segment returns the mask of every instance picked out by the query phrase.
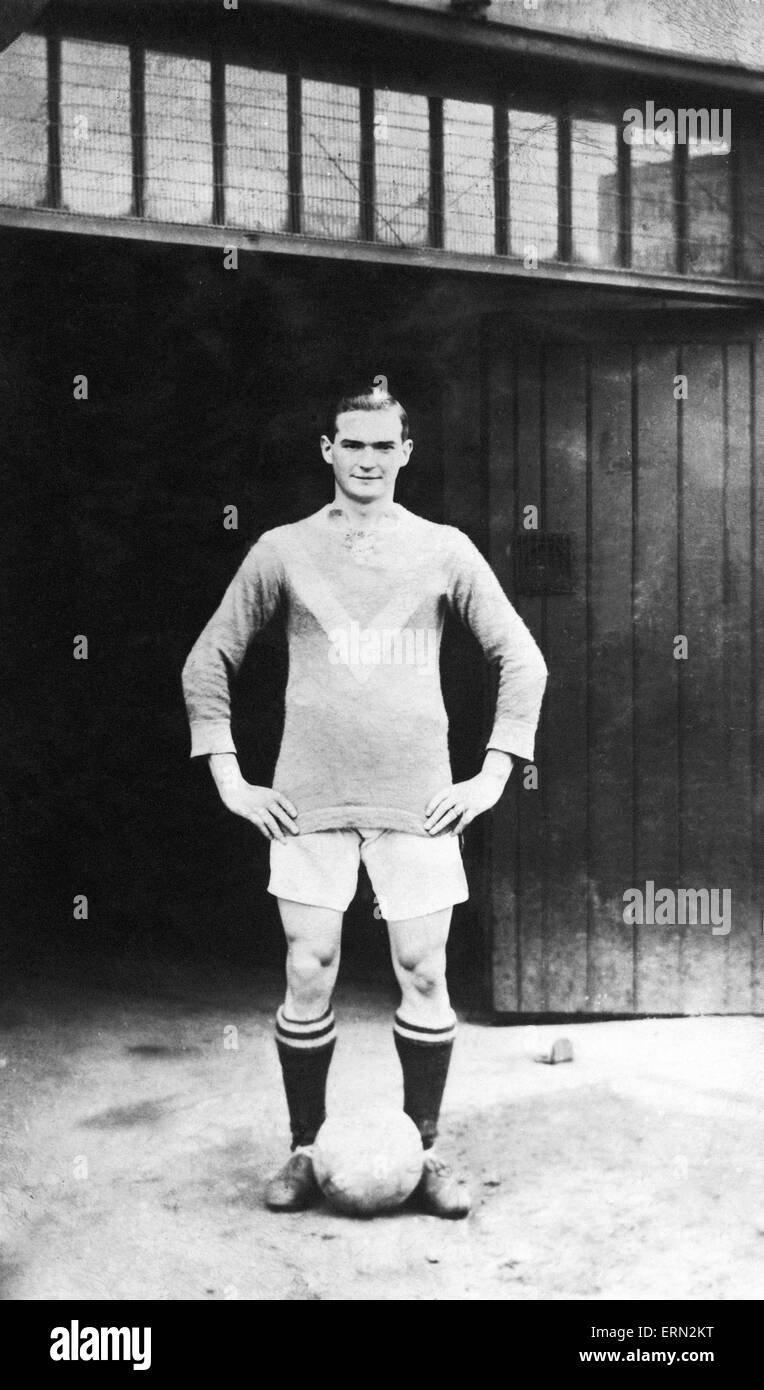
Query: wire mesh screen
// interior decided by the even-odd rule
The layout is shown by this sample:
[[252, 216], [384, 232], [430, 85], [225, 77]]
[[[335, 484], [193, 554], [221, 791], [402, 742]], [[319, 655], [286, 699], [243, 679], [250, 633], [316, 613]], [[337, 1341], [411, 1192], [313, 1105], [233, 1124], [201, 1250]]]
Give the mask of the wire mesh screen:
[[60, 123], [62, 205], [75, 213], [129, 216], [132, 206], [130, 71], [129, 51], [127, 46], [64, 41], [61, 48], [61, 90]]
[[616, 265], [618, 261], [618, 240], [619, 218], [617, 183], [618, 132], [614, 123], [586, 120], [573, 120], [571, 135], [571, 210], [573, 259], [594, 265]]
[[674, 271], [677, 263], [676, 228], [676, 207], [672, 149], [656, 144], [632, 144], [631, 153], [632, 225], [631, 229], [632, 263], [637, 269]]
[[687, 259], [690, 273], [698, 275], [726, 275], [731, 272], [732, 244], [730, 181], [730, 149], [720, 149], [711, 142], [698, 139], [688, 143], [687, 200], [689, 213]]
[[741, 204], [743, 273], [754, 279], [764, 279], [764, 157], [760, 132], [743, 131], [740, 141], [740, 165], [743, 194]]
[[558, 243], [558, 124], [553, 115], [510, 109], [508, 117], [510, 252], [524, 257], [528, 249], [535, 248], [540, 261], [556, 258]]
[[210, 64], [202, 60], [148, 52], [145, 59], [146, 186], [144, 195], [146, 212], [149, 217], [172, 222], [202, 223], [211, 221], [213, 184]]
[[429, 111], [427, 97], [382, 89], [375, 94], [374, 135], [376, 236], [383, 242], [407, 245], [422, 245], [427, 243], [429, 232], [430, 182]]
[[302, 83], [302, 166], [303, 230], [309, 234], [330, 238], [357, 239], [360, 234], [360, 92], [357, 87], [309, 80]]
[[[16, 207], [45, 207], [102, 217], [140, 216], [163, 222], [208, 225], [216, 218], [232, 228], [354, 242], [369, 238], [387, 246], [433, 247], [454, 253], [556, 261], [563, 255], [587, 265], [709, 277], [764, 278], [764, 161], [757, 132], [740, 128], [735, 186], [730, 149], [702, 137], [689, 141], [682, 162], [675, 144], [644, 140], [625, 146], [622, 113], [564, 120], [556, 113], [381, 87], [363, 92], [359, 82], [288, 76], [278, 62], [253, 63], [129, 49], [125, 44], [23, 35], [0, 54], [0, 202]], [[570, 162], [570, 224], [565, 226], [562, 169]]]
[[289, 226], [288, 181], [289, 157], [286, 75], [282, 73], [258, 70], [228, 63], [225, 74], [226, 116], [225, 205], [227, 222], [235, 226], [273, 232], [286, 232]]
[[448, 249], [489, 254], [495, 250], [494, 160], [493, 139], [493, 110], [491, 106], [468, 102], [446, 100], [443, 105], [443, 125], [444, 165], [443, 176], [444, 244]]
[[46, 199], [48, 138], [47, 125], [47, 68], [45, 39], [24, 34], [0, 56], [0, 197], [9, 204], [24, 207], [43, 204]]

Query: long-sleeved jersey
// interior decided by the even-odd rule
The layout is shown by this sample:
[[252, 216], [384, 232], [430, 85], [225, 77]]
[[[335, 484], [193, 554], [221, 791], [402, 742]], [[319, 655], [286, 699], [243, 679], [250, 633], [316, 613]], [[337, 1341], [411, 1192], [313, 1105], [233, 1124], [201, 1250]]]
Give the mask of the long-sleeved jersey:
[[431, 523], [395, 503], [370, 529], [357, 528], [340, 507], [330, 504], [301, 521], [266, 532], [250, 550], [184, 665], [183, 682], [192, 735], [192, 756], [236, 751], [230, 728], [230, 684], [255, 633], [281, 608], [286, 617], [289, 663], [284, 730], [273, 785], [296, 805], [301, 833], [333, 828], [382, 827], [424, 835], [424, 809], [434, 793], [451, 780], [448, 750], [448, 723], [440, 685], [439, 650], [447, 605], [468, 625], [499, 674], [495, 718], [487, 746], [531, 760], [547, 672], [545, 662], [530, 632], [509, 601], [489, 565], [466, 535], [453, 527]]

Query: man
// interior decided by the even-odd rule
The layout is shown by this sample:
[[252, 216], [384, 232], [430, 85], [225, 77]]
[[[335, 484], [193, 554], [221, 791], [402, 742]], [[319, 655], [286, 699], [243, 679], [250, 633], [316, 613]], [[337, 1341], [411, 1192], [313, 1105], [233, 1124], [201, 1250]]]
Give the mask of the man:
[[[432, 1150], [457, 1025], [445, 982], [446, 946], [453, 905], [469, 897], [457, 838], [466, 825], [497, 802], [512, 768], [512, 754], [530, 760], [547, 672], [535, 642], [475, 546], [458, 529], [429, 522], [394, 502], [396, 478], [413, 451], [405, 410], [386, 391], [366, 390], [336, 402], [321, 440], [321, 453], [334, 474], [334, 501], [301, 521], [266, 532], [252, 547], [186, 662], [183, 674], [194, 756], [207, 756], [220, 795], [227, 808], [251, 821], [271, 843], [269, 891], [276, 896], [287, 941], [286, 994], [276, 1018], [276, 1036], [292, 1132], [292, 1157], [265, 1190], [272, 1210], [300, 1210], [318, 1197], [310, 1150], [325, 1115], [326, 1079], [336, 1039], [331, 997], [338, 971], [343, 914], [352, 899], [362, 858], [389, 930], [393, 966], [402, 992], [393, 1027], [403, 1073], [404, 1109], [418, 1127], [426, 1154], [418, 1197], [426, 1210], [449, 1219], [467, 1215], [470, 1195]], [[285, 726], [272, 788], [249, 785], [242, 779], [230, 730], [229, 677], [237, 671], [251, 638], [279, 608], [286, 619], [289, 649]], [[437, 656], [446, 604], [468, 625], [499, 672], [495, 720], [481, 770], [468, 781], [452, 784]]]

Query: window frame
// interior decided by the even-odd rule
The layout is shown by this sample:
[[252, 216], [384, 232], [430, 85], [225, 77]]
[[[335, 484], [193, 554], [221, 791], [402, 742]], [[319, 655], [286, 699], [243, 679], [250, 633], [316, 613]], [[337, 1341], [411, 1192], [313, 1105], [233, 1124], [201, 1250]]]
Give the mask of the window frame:
[[[266, 19], [250, 22], [251, 37], [221, 43], [214, 26], [201, 21], [189, 35], [159, 19], [145, 20], [140, 38], [121, 16], [67, 13], [66, 5], [28, 30], [46, 36], [48, 84], [48, 158], [45, 209], [62, 211], [60, 129], [62, 39], [126, 44], [130, 57], [132, 218], [146, 222], [146, 155], [145, 54], [149, 50], [209, 61], [211, 78], [210, 117], [213, 165], [210, 222], [197, 225], [225, 230], [226, 105], [225, 66], [227, 62], [286, 74], [288, 147], [288, 231], [268, 236], [305, 236], [304, 221], [301, 81], [333, 80], [360, 88], [359, 240], [383, 251], [398, 249], [377, 237], [374, 123], [374, 95], [380, 87], [413, 94], [428, 99], [430, 176], [427, 245], [403, 249], [441, 252], [444, 258], [486, 257], [485, 253], [455, 252], [444, 249], [443, 100], [476, 101], [493, 107], [494, 258], [511, 266], [523, 258], [510, 252], [512, 188], [507, 145], [507, 117], [512, 108], [542, 114], [557, 120], [557, 257], [545, 258], [544, 266], [571, 274], [582, 267], [596, 272], [627, 271], [648, 283], [679, 279], [689, 284], [758, 285], [764, 281], [745, 279], [749, 218], [744, 209], [740, 143], [733, 138], [728, 163], [730, 246], [729, 270], [717, 275], [697, 275], [688, 270], [688, 148], [676, 142], [672, 164], [675, 270], [634, 269], [633, 260], [633, 164], [630, 147], [617, 135], [617, 255], [613, 265], [593, 266], [573, 259], [571, 130], [573, 119], [604, 119], [620, 130], [625, 109], [644, 106], [645, 97], [626, 91], [615, 73], [594, 73], [583, 61], [558, 67], [505, 54], [475, 52], [469, 70], [444, 63], [437, 73], [411, 39], [401, 39], [400, 61], [381, 62], [378, 48], [359, 27], [358, 59], [352, 65], [336, 60], [330, 31], [314, 29], [315, 51], [306, 52], [302, 21], [275, 41]], [[667, 92], [658, 79], [651, 94], [656, 106], [694, 106], [704, 101], [689, 73]], [[734, 91], [733, 122], [754, 129], [764, 114], [764, 102], [750, 92]], [[733, 99], [715, 86], [710, 97], [721, 102]], [[581, 82], [584, 97], [570, 97], [570, 88]], [[357, 245], [357, 238], [336, 238], [341, 245]], [[589, 94], [593, 82], [600, 82], [601, 94]]]

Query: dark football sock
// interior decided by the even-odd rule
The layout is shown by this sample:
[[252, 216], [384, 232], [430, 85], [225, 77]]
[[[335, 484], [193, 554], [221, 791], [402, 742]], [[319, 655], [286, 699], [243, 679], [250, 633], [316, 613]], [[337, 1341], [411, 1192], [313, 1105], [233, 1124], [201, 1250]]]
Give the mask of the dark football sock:
[[334, 1017], [331, 1007], [318, 1019], [305, 1021], [290, 1019], [281, 1006], [277, 1012], [276, 1023], [276, 1042], [281, 1064], [292, 1135], [292, 1149], [312, 1144], [325, 1118], [325, 1102], [327, 1077], [336, 1039]]
[[404, 1111], [419, 1128], [424, 1149], [430, 1149], [435, 1141], [441, 1104], [449, 1068], [456, 1030], [456, 1020], [445, 1028], [433, 1029], [409, 1023], [397, 1013], [394, 1020], [394, 1040], [403, 1071], [404, 1093]]

